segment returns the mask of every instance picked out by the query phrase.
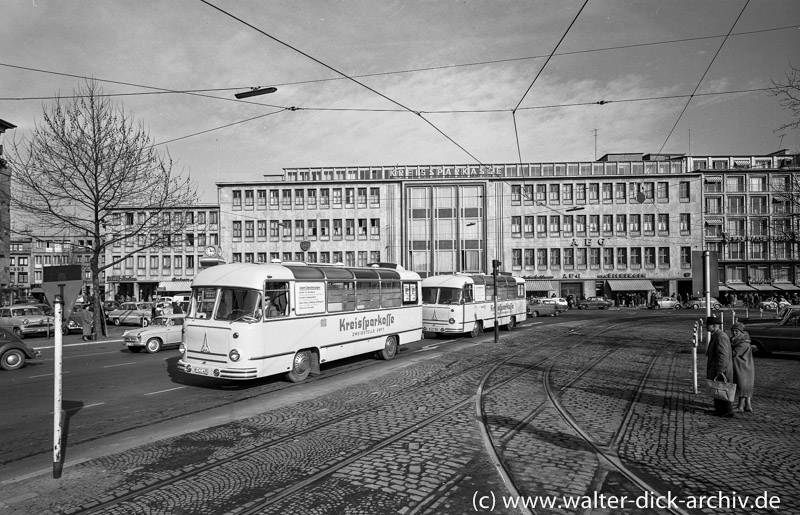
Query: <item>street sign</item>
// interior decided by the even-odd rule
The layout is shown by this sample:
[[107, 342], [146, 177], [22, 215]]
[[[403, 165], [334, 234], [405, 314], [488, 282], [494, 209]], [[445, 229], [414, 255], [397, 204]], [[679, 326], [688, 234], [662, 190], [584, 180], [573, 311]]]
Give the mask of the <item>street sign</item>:
[[73, 306], [81, 293], [83, 286], [81, 265], [65, 265], [63, 266], [47, 266], [43, 268], [43, 277], [42, 288], [49, 303], [54, 306], [55, 295], [63, 295], [63, 315], [65, 319], [71, 311]]

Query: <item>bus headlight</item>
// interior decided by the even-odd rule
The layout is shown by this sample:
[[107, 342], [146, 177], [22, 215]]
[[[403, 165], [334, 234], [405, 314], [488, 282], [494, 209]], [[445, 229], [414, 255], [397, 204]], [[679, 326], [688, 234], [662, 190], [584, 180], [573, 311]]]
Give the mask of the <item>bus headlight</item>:
[[450, 318], [448, 321], [450, 325], [455, 324], [455, 322], [456, 322], [454, 318]]
[[229, 352], [229, 357], [231, 361], [235, 362], [239, 361], [240, 357], [241, 357], [238, 351], [239, 350], [234, 349]]

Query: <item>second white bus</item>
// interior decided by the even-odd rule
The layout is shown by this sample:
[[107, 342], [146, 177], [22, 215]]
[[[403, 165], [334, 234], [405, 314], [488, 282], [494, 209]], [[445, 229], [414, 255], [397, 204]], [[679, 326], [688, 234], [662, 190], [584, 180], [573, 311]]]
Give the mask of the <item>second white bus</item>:
[[[472, 337], [477, 337], [487, 328], [494, 327], [495, 322], [494, 303], [495, 276], [487, 275], [455, 274], [428, 277], [422, 280], [423, 318], [423, 331], [438, 334], [468, 334]], [[525, 281], [521, 278], [508, 275], [497, 275], [497, 324], [510, 330], [526, 319]]]
[[394, 358], [399, 346], [422, 339], [422, 313], [419, 275], [390, 264], [378, 264], [368, 267], [348, 267], [299, 263], [269, 264], [236, 264], [219, 265], [202, 270], [193, 278], [191, 300], [185, 323], [178, 369], [184, 373], [224, 379], [250, 379], [284, 373], [291, 382], [303, 381], [309, 374], [319, 374], [320, 364], [355, 355], [374, 352], [384, 359]]

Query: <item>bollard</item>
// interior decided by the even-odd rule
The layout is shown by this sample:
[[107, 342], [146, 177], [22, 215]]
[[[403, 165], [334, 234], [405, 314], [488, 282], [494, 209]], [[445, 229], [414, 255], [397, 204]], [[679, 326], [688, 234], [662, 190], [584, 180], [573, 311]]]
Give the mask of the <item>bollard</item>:
[[697, 324], [695, 324], [692, 341], [692, 365], [693, 393], [696, 394], [698, 393], [697, 369], [697, 357], [698, 337]]

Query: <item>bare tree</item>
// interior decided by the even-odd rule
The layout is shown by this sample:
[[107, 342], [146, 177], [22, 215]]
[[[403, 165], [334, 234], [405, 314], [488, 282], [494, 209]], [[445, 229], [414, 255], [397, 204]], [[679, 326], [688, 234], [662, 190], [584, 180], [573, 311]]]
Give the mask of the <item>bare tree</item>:
[[[99, 277], [101, 272], [143, 250], [177, 244], [174, 234], [181, 234], [187, 217], [170, 217], [166, 224], [167, 213], [190, 207], [197, 201], [197, 190], [194, 182], [173, 171], [173, 163], [168, 153], [157, 151], [142, 123], [135, 123], [132, 116], [110, 100], [96, 83], [90, 81], [75, 90], [72, 97], [58, 98], [52, 106], [43, 108], [43, 121], [37, 122], [30, 136], [12, 142], [9, 155], [12, 183], [10, 203], [13, 209], [24, 216], [29, 230], [53, 234], [54, 230], [65, 236], [77, 236], [91, 240], [90, 261], [95, 327], [100, 327]], [[101, 259], [112, 246], [117, 256], [123, 250], [118, 260]]]
[[787, 129], [800, 129], [800, 69], [790, 64], [790, 70], [786, 74], [786, 82], [779, 82], [772, 79], [772, 85], [770, 89], [773, 95], [779, 97], [780, 105], [791, 112], [793, 120], [779, 127], [776, 131], [777, 132]]

